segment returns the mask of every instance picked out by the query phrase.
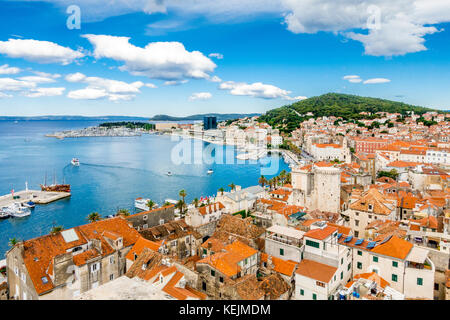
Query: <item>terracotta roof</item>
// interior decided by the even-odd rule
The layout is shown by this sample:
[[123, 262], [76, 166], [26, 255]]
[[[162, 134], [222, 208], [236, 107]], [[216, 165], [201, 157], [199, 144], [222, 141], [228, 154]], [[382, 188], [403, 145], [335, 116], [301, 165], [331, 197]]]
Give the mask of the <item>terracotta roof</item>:
[[204, 214], [215, 212], [225, 208], [223, 204], [220, 202], [215, 202], [217, 203], [212, 203], [212, 204], [201, 207], [198, 208], [198, 210], [201, 215], [206, 215]]
[[297, 265], [297, 263], [288, 261], [287, 261], [273, 256], [271, 257], [272, 261], [273, 266], [274, 264], [273, 270], [282, 274], [291, 277], [294, 272]]
[[[123, 246], [126, 247], [133, 245], [139, 237], [139, 233], [133, 228], [128, 225], [127, 221], [120, 217], [106, 219], [69, 229], [74, 231], [77, 239], [70, 242], [66, 242], [61, 232], [40, 237], [24, 241], [24, 246], [23, 257], [25, 265], [38, 295], [45, 293], [53, 289], [53, 283], [49, 275], [53, 274], [53, 258], [62, 254], [66, 254], [68, 250], [88, 243], [88, 240], [96, 239], [100, 241], [102, 252], [102, 256], [107, 256], [115, 251], [106, 240], [103, 234], [108, 231], [121, 235], [123, 238]], [[76, 263], [82, 264], [89, 258], [94, 256], [94, 252], [89, 252], [84, 254], [80, 253], [74, 256]], [[46, 278], [46, 283], [41, 279]]]
[[278, 299], [290, 289], [290, 285], [278, 274], [276, 273], [268, 276], [261, 280], [260, 287], [265, 293], [265, 296], [269, 298], [270, 300], [274, 300]]
[[413, 244], [396, 236], [392, 236], [389, 240], [382, 244], [376, 245], [371, 251], [375, 253], [396, 258], [404, 260], [410, 251], [413, 246]]
[[307, 237], [319, 240], [323, 240], [327, 238], [333, 234], [334, 232], [338, 231], [338, 228], [337, 227], [329, 226], [324, 227], [326, 228], [320, 229], [322, 228], [312, 229], [310, 230], [304, 234], [304, 237]]
[[144, 211], [125, 217], [125, 219], [127, 219], [138, 216], [148, 214], [155, 213], [155, 212], [163, 210], [167, 208], [174, 207], [176, 206], [172, 204], [167, 206], [162, 206], [162, 207], [146, 211]]
[[381, 288], [385, 288], [386, 286], [390, 286], [390, 283], [381, 277], [376, 273], [374, 272], [370, 272], [372, 273], [362, 273], [354, 276], [354, 279], [359, 279], [361, 278], [373, 281], [377, 283], [377, 285], [381, 287]]
[[326, 283], [330, 281], [337, 270], [337, 268], [324, 264], [311, 260], [303, 259], [298, 265], [296, 272], [297, 274], [316, 280]]
[[[350, 205], [350, 209], [355, 210], [368, 212], [376, 214], [384, 215], [388, 215], [393, 211], [387, 206], [392, 203], [382, 194], [375, 188], [371, 188], [366, 192], [362, 195], [360, 199]], [[369, 210], [369, 205], [372, 205], [372, 210]]]

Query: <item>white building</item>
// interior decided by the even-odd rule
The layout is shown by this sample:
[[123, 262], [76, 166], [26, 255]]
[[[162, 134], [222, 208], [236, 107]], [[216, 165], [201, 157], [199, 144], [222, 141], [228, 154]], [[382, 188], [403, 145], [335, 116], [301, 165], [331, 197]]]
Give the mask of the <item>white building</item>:
[[303, 236], [305, 232], [289, 227], [274, 225], [267, 229], [266, 228], [265, 245], [265, 249], [266, 253], [272, 256], [285, 260], [290, 260], [300, 262], [302, 259], [304, 248], [302, 241]]

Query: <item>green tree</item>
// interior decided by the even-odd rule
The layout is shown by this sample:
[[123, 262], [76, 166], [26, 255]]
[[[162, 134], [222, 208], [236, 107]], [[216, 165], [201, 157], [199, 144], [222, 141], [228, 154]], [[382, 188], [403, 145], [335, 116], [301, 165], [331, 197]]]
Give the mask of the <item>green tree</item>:
[[221, 186], [218, 190], [221, 194], [223, 196], [225, 189], [222, 187]]
[[265, 175], [261, 175], [261, 176], [258, 181], [258, 182], [263, 188], [267, 183], [267, 179], [263, 176]]
[[18, 243], [19, 241], [14, 237], [10, 239], [9, 240], [8, 245], [12, 247]]
[[179, 191], [179, 195], [182, 199], [182, 207], [181, 212], [185, 213], [182, 211], [184, 211], [183, 209], [185, 205], [185, 198], [187, 195], [186, 191], [183, 189]]
[[93, 212], [91, 213], [87, 216], [87, 220], [90, 222], [95, 222], [100, 220], [101, 218], [100, 214], [97, 212]]
[[232, 183], [228, 185], [231, 189], [233, 191], [236, 187], [234, 183], [232, 181]]
[[151, 200], [148, 200], [146, 204], [150, 211], [151, 210], [153, 209], [153, 206], [154, 208], [156, 204], [153, 200], [149, 199]]
[[63, 230], [63, 226], [57, 225], [59, 226], [53, 226], [51, 229], [50, 233], [53, 234], [53, 235], [58, 233], [62, 231]]
[[396, 180], [399, 174], [398, 173], [395, 169], [393, 169], [389, 171], [379, 171], [377, 175], [378, 178], [383, 177], [388, 177], [393, 179]]
[[199, 199], [198, 198], [194, 198], [193, 202], [192, 203], [194, 204], [195, 208], [197, 208], [199, 204]]
[[118, 215], [127, 216], [131, 215], [130, 214], [129, 210], [122, 208], [123, 209], [118, 209], [116, 213]]

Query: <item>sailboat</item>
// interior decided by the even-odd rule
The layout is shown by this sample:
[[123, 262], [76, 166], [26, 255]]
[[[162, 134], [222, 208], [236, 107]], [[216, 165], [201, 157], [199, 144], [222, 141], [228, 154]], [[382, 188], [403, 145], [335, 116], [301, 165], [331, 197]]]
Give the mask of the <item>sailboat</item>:
[[56, 184], [56, 176], [54, 173], [54, 180], [52, 185], [47, 185], [47, 173], [45, 176], [44, 185], [40, 184], [41, 188], [42, 191], [53, 192], [66, 192], [71, 193], [70, 184]]

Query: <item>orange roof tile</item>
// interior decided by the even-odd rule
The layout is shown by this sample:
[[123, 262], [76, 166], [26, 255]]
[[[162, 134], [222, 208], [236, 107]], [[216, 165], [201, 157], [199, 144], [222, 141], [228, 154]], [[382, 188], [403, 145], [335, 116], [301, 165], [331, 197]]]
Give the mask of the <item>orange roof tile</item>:
[[328, 226], [322, 229], [320, 228], [310, 230], [304, 234], [304, 237], [307, 237], [319, 240], [323, 240], [327, 238], [331, 235], [339, 229], [337, 227], [329, 226]]
[[337, 270], [337, 268], [331, 266], [307, 259], [303, 259], [298, 265], [297, 269], [295, 272], [300, 275], [316, 280], [326, 283], [330, 281]]

